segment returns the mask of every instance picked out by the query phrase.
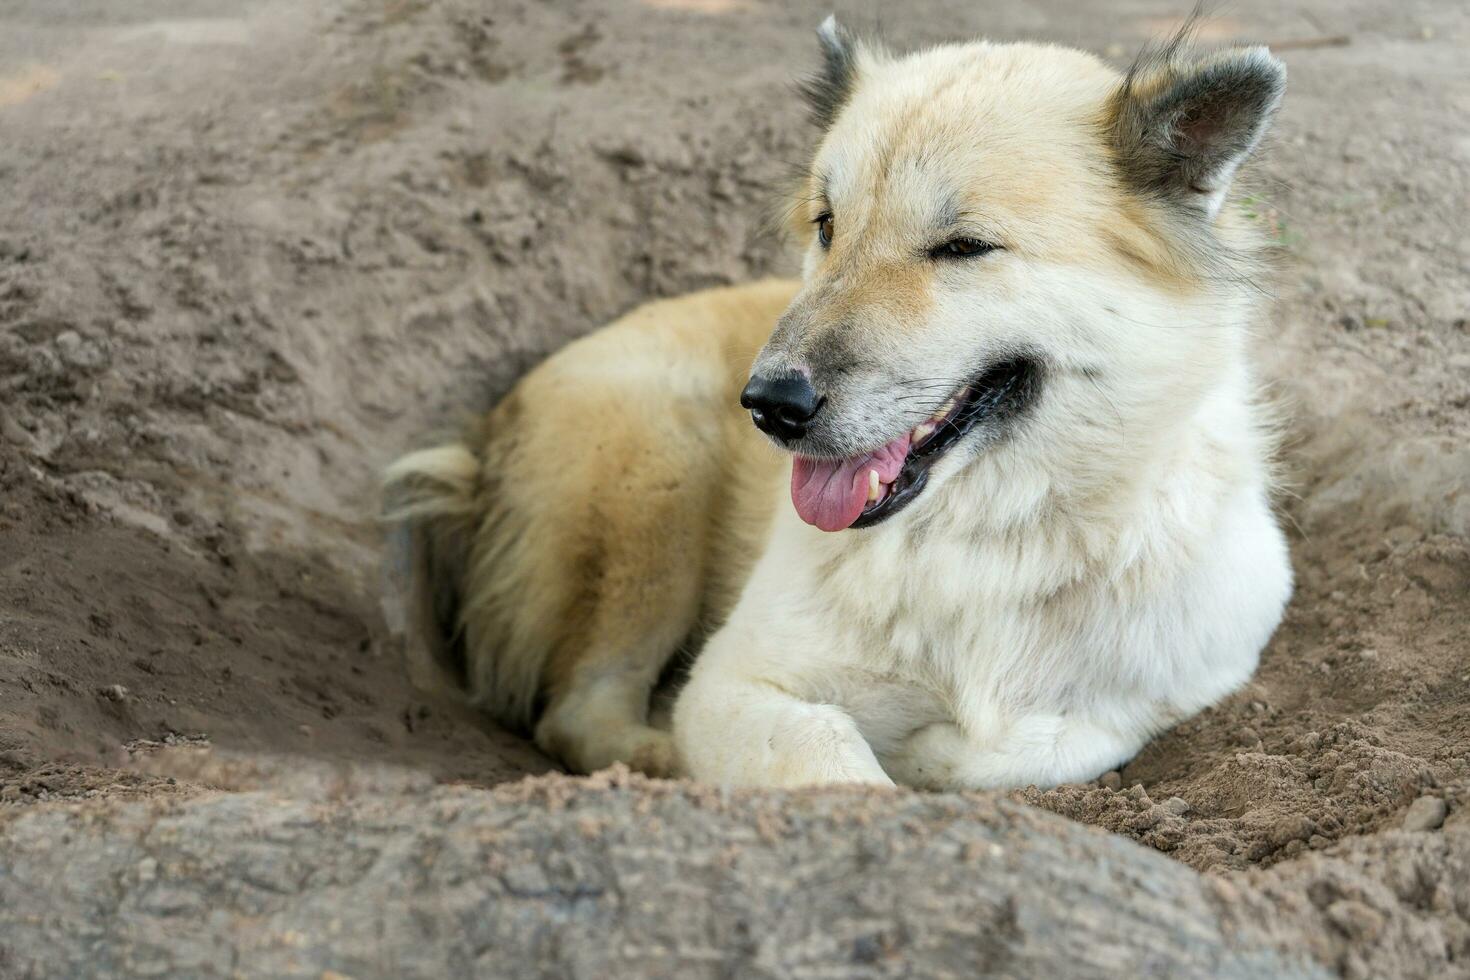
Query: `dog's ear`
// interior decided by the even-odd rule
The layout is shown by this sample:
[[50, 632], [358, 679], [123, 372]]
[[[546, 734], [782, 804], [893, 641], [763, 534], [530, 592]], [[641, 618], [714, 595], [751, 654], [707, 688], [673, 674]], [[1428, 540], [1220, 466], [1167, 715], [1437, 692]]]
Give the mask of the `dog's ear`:
[[817, 71], [799, 83], [801, 93], [808, 104], [813, 120], [824, 129], [830, 126], [850, 97], [863, 63], [872, 53], [869, 46], [836, 20], [835, 15], [829, 15], [818, 28], [817, 34], [823, 57], [823, 63]]
[[1211, 219], [1218, 213], [1238, 167], [1256, 147], [1270, 123], [1285, 90], [1286, 67], [1263, 47], [1232, 50], [1192, 62], [1179, 57], [1180, 38], [1162, 50], [1139, 58], [1115, 94], [1110, 109], [1110, 135], [1123, 179], [1136, 191], [1161, 198]]

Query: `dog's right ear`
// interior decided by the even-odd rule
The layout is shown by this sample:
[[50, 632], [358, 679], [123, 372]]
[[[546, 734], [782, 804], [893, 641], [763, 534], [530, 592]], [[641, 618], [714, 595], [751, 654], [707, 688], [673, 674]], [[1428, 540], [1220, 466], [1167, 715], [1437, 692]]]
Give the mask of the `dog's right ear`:
[[818, 28], [817, 35], [823, 55], [823, 63], [818, 71], [801, 82], [799, 88], [809, 106], [813, 120], [824, 129], [829, 128], [851, 96], [863, 62], [870, 53], [866, 44], [840, 23], [834, 15], [829, 15]]

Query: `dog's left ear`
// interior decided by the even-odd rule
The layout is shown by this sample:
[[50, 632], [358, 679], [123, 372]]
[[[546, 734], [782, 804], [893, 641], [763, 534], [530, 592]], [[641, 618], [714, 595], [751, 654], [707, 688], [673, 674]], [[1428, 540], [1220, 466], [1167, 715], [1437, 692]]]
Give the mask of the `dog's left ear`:
[[829, 128], [851, 96], [865, 62], [874, 54], [874, 47], [860, 39], [838, 21], [834, 15], [829, 15], [818, 28], [817, 34], [824, 61], [819, 70], [801, 82], [799, 88], [809, 107], [814, 121], [824, 129]]
[[1136, 63], [1114, 96], [1110, 116], [1110, 134], [1123, 178], [1134, 190], [1169, 201], [1210, 219], [1218, 213], [1238, 167], [1258, 145], [1285, 93], [1286, 67], [1264, 47], [1230, 50], [1196, 62], [1180, 62], [1173, 45], [1160, 55]]

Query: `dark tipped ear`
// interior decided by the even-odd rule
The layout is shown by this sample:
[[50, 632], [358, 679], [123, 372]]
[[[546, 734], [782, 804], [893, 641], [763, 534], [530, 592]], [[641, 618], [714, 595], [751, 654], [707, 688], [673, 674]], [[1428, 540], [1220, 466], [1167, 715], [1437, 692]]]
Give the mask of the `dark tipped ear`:
[[854, 85], [860, 48], [857, 38], [836, 20], [835, 15], [829, 15], [819, 27], [817, 33], [823, 56], [823, 62], [819, 70], [800, 83], [800, 91], [808, 104], [814, 121], [823, 128], [829, 127], [849, 98]]
[[1209, 218], [1218, 213], [1238, 166], [1252, 153], [1267, 129], [1285, 91], [1286, 69], [1265, 47], [1231, 50], [1196, 62], [1181, 61], [1177, 44], [1172, 44], [1161, 53], [1139, 59], [1114, 97], [1111, 115], [1111, 133], [1123, 179], [1136, 190], [1168, 200]]

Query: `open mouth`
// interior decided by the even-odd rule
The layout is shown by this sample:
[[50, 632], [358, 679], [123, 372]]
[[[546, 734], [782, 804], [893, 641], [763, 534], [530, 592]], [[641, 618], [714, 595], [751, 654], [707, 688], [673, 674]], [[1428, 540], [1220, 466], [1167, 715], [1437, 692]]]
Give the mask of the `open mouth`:
[[993, 364], [951, 395], [930, 418], [875, 451], [846, 459], [818, 459], [799, 455], [794, 459], [791, 490], [793, 502], [801, 519], [825, 531], [870, 527], [903, 510], [923, 493], [930, 468], [982, 421], [1011, 417], [1032, 395], [1038, 368], [1031, 359], [1019, 358]]

